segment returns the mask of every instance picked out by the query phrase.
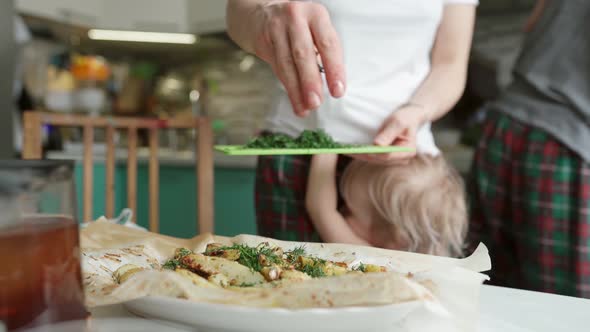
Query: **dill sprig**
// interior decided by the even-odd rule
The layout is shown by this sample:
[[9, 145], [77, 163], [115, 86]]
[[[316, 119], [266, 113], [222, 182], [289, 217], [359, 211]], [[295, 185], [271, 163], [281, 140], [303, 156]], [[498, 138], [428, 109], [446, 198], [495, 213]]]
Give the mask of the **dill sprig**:
[[162, 267], [165, 269], [174, 270], [178, 267], [183, 267], [183, 265], [181, 262], [182, 258], [183, 258], [188, 255], [192, 254], [192, 251], [188, 249], [184, 248], [179, 248], [175, 254], [175, 258], [171, 259], [168, 260]]
[[306, 255], [305, 254], [306, 252], [305, 245], [300, 245], [302, 246], [295, 247], [295, 248], [291, 250], [286, 252], [287, 255], [300, 256]]
[[304, 245], [301, 245], [289, 251], [285, 252], [286, 259], [288, 263], [289, 264], [293, 265], [297, 263], [298, 259], [300, 256], [304, 256], [306, 254], [306, 250]]
[[248, 283], [244, 282], [237, 286], [240, 287], [244, 288], [253, 287], [257, 285], [261, 283]]
[[174, 270], [182, 264], [176, 259], [170, 259], [161, 267], [165, 268], [163, 269]]
[[256, 272], [260, 272], [264, 266], [260, 263], [259, 256], [264, 255], [267, 261], [271, 264], [281, 264], [281, 259], [270, 246], [266, 245], [261, 245], [257, 247], [250, 247], [246, 245], [240, 244], [233, 244], [235, 245], [221, 247], [205, 253], [206, 255], [215, 252], [229, 250], [236, 250], [240, 252], [240, 256], [237, 262], [247, 267]]
[[178, 258], [180, 259], [188, 255], [192, 254], [192, 251], [188, 249], [184, 248], [180, 248], [178, 251]]
[[353, 271], [359, 271], [364, 273], [365, 271], [366, 273], [366, 268], [365, 263], [364, 265], [361, 261], [358, 266], [352, 268]]
[[313, 261], [312, 262], [311, 264], [306, 264], [300, 267], [300, 271], [303, 272], [307, 274], [313, 278], [325, 277], [326, 275], [325, 271], [324, 269], [326, 265], [326, 261], [318, 258], [309, 258]]

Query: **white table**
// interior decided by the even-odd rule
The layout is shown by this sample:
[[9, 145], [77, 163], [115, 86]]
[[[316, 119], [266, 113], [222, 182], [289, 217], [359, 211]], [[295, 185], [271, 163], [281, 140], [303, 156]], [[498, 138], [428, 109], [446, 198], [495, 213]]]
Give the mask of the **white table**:
[[489, 286], [484, 286], [481, 293], [480, 324], [480, 331], [524, 332], [585, 331], [590, 331], [590, 300], [528, 291]]
[[[519, 332], [590, 331], [590, 300], [541, 293], [490, 286], [485, 285], [482, 290], [481, 303], [480, 332]], [[97, 308], [92, 311], [92, 317], [99, 320], [103, 318], [132, 319], [137, 317], [127, 311], [120, 305]], [[193, 331], [189, 328], [151, 320], [148, 327], [141, 327], [141, 332], [162, 332]]]

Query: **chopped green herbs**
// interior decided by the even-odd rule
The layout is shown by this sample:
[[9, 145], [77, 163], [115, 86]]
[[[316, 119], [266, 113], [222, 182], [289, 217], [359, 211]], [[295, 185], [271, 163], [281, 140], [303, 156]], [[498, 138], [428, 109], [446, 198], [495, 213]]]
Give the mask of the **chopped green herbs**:
[[300, 256], [304, 256], [306, 252], [305, 250], [305, 246], [301, 246], [297, 247], [292, 250], [286, 252], [285, 254], [287, 262], [292, 265], [296, 264]]
[[349, 145], [342, 144], [337, 142], [322, 130], [304, 130], [299, 137], [295, 138], [282, 134], [274, 134], [257, 137], [244, 146], [247, 148], [270, 149], [325, 149], [349, 147]]
[[178, 259], [180, 259], [188, 255], [192, 254], [192, 251], [185, 248], [180, 248], [178, 251]]
[[175, 254], [175, 258], [168, 260], [162, 267], [165, 269], [174, 270], [178, 267], [182, 267], [182, 265], [181, 260], [186, 256], [192, 254], [192, 251], [188, 249], [184, 248], [180, 248], [176, 250]]
[[[349, 267], [344, 263], [336, 263], [312, 256], [307, 254], [305, 246], [300, 246], [284, 252], [279, 247], [275, 247], [265, 242], [256, 247], [252, 247], [242, 244], [236, 244], [229, 246], [224, 246], [220, 244], [210, 245], [204, 254], [210, 256], [215, 256], [224, 257], [224, 255], [231, 251], [240, 254], [233, 256], [237, 262], [253, 271], [263, 273], [266, 268], [276, 268], [280, 271], [297, 270], [315, 278], [339, 275], [345, 272]], [[374, 265], [361, 263], [350, 270], [365, 272], [375, 272], [384, 271], [381, 267]], [[238, 287], [251, 287], [255, 285], [242, 284]], [[172, 267], [176, 267], [173, 262], [169, 262]]]
[[167, 261], [163, 266], [164, 269], [174, 270], [181, 265], [179, 261], [180, 260], [175, 259], [171, 259]]
[[[262, 245], [255, 248], [240, 244], [234, 244], [233, 246], [229, 246], [217, 248], [211, 251], [204, 253], [207, 255], [216, 252], [228, 250], [238, 250], [240, 254], [238, 262], [254, 271], [260, 272], [265, 265], [275, 264], [279, 264], [281, 262], [281, 258], [277, 256], [274, 250], [267, 245]], [[261, 260], [259, 256], [263, 255], [265, 260], [266, 260], [267, 264], [262, 264]]]
[[324, 268], [325, 266], [325, 261], [324, 261], [320, 259], [313, 259], [313, 262], [310, 264], [306, 264], [302, 266], [301, 267], [301, 272], [303, 272], [307, 274], [313, 278], [325, 277], [326, 275]]
[[306, 251], [304, 244], [291, 250], [286, 252], [287, 255], [297, 256], [301, 256], [305, 255]]
[[249, 287], [253, 287], [258, 284], [260, 283], [249, 283], [243, 282], [245, 283], [240, 283], [242, 284], [238, 285], [238, 287], [242, 287], [244, 288]]
[[362, 263], [360, 263], [360, 264], [352, 269], [354, 271], [366, 272], [366, 266]]

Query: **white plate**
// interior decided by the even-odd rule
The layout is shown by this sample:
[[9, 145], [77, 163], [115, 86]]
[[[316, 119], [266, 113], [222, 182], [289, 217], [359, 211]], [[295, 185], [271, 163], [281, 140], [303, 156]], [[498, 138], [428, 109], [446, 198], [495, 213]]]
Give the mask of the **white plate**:
[[22, 331], [23, 332], [195, 332], [194, 327], [184, 326], [175, 323], [152, 320], [147, 320], [139, 318], [100, 318], [98, 319], [92, 318], [86, 321], [74, 321], [42, 326]]
[[164, 319], [196, 327], [199, 331], [250, 332], [297, 332], [301, 331], [310, 332], [369, 332], [373, 331], [377, 332], [395, 331], [405, 316], [422, 304], [408, 303], [395, 305], [396, 310], [392, 310], [391, 306], [384, 306], [365, 308], [308, 309], [302, 310], [270, 309], [192, 302], [180, 299], [161, 297], [146, 297], [124, 303], [125, 307], [130, 311], [136, 314], [147, 318]]

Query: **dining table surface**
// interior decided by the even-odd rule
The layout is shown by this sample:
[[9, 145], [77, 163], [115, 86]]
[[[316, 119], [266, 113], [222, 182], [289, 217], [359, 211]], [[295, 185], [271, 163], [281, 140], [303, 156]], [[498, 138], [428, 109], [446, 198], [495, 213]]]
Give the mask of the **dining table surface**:
[[[585, 299], [537, 292], [484, 285], [481, 292], [479, 322], [477, 332], [545, 332], [564, 331], [573, 332], [590, 330], [590, 299]], [[207, 330], [199, 329], [174, 322], [146, 318], [138, 316], [127, 310], [123, 304], [117, 304], [93, 308], [90, 312], [90, 318], [84, 321], [74, 322], [68, 322], [27, 330], [27, 332], [143, 332], [208, 332]], [[0, 332], [4, 332], [3, 328], [0, 323]]]
[[[478, 332], [500, 331], [505, 332], [521, 332], [590, 331], [590, 300], [538, 292], [484, 285], [481, 292], [479, 325]], [[91, 314], [91, 320], [95, 320], [97, 324], [119, 322], [118, 326], [131, 323], [137, 329], [126, 329], [125, 331], [147, 332], [151, 331], [166, 332], [185, 331], [206, 332], [189, 327], [163, 321], [142, 318], [127, 311], [123, 305], [112, 305], [92, 309]]]

